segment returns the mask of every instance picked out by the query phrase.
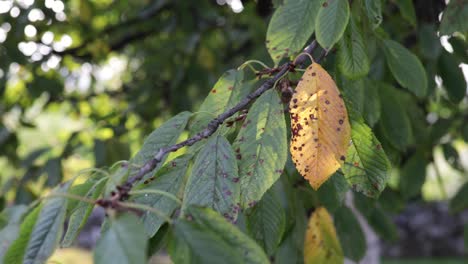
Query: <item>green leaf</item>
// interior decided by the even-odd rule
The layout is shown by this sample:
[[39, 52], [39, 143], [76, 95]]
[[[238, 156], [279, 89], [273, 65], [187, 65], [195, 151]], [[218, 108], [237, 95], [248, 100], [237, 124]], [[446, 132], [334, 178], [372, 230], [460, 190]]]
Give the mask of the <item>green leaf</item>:
[[295, 213], [288, 217], [293, 219], [294, 226], [291, 228], [289, 233], [285, 234], [285, 237], [281, 243], [275, 255], [275, 263], [281, 264], [292, 263], [302, 263], [304, 258], [304, 242], [305, 238], [304, 234], [306, 233], [307, 223], [306, 212], [302, 200], [298, 199], [296, 194], [294, 192], [294, 196], [291, 199], [295, 208]]
[[451, 0], [446, 8], [443, 13], [440, 27], [440, 31], [441, 35], [449, 35], [454, 33], [459, 32], [463, 34], [468, 31], [468, 22], [467, 24], [468, 16], [468, 0]]
[[177, 241], [184, 243], [190, 252], [193, 259], [186, 263], [231, 263], [235, 264], [240, 263], [269, 263], [269, 260], [261, 248], [251, 239], [217, 213], [208, 208], [203, 208], [189, 207], [186, 212], [189, 220], [181, 219], [177, 220], [174, 224], [174, 236]]
[[257, 99], [250, 109], [248, 114], [233, 145], [238, 160], [241, 194], [241, 208], [252, 207], [276, 181], [282, 173], [287, 159], [287, 154], [286, 127], [283, 106], [275, 90], [269, 90]]
[[450, 204], [450, 211], [454, 213], [463, 211], [464, 210], [468, 207], [468, 183], [465, 183], [458, 191], [456, 195], [451, 199]]
[[324, 48], [328, 50], [332, 48], [334, 44], [338, 42], [342, 36], [347, 26], [350, 15], [350, 9], [349, 4], [347, 0], [327, 0], [323, 1], [322, 5], [319, 10], [316, 20], [316, 38], [319, 44]]
[[421, 152], [416, 152], [404, 165], [400, 173], [400, 178], [399, 187], [403, 197], [407, 199], [411, 198], [417, 195], [421, 192], [422, 185], [424, 184], [426, 176], [426, 168], [429, 160], [426, 160]]
[[386, 139], [396, 148], [400, 150], [405, 150], [407, 146], [411, 144], [414, 140], [414, 138], [410, 120], [398, 96], [397, 91], [394, 87], [382, 83], [379, 88], [381, 98], [385, 98], [385, 100], [381, 100], [382, 110], [380, 121], [381, 126]]
[[338, 80], [342, 81], [338, 84], [341, 92], [342, 92], [347, 108], [351, 108], [358, 112], [362, 114], [364, 110], [364, 104], [366, 100], [364, 80], [363, 79], [351, 80], [343, 77]]
[[341, 72], [347, 77], [351, 79], [356, 79], [364, 76], [368, 74], [370, 67], [370, 65], [361, 31], [352, 16], [351, 18], [342, 39], [341, 39], [339, 43], [338, 58], [338, 67]]
[[380, 143], [371, 130], [364, 122], [362, 118], [350, 111], [351, 133], [352, 144], [348, 149], [345, 165], [342, 168], [344, 174], [347, 180], [354, 190], [362, 193], [370, 197], [378, 197], [385, 187], [391, 171], [391, 165]]
[[393, 75], [400, 85], [407, 89], [419, 97], [423, 97], [426, 95], [428, 86], [426, 73], [419, 59], [411, 52], [400, 44], [392, 40], [384, 40], [384, 51], [387, 63]]
[[461, 131], [460, 130], [461, 136], [465, 142], [468, 142], [468, 123], [464, 123], [466, 124], [462, 124]]
[[94, 263], [97, 264], [111, 263], [120, 264], [147, 263], [146, 254], [147, 240], [144, 228], [139, 219], [134, 214], [124, 214], [111, 221], [110, 226], [102, 235], [98, 241], [95, 249], [94, 250]]
[[[73, 207], [65, 235], [61, 243], [62, 247], [70, 247], [76, 238], [79, 233], [86, 223], [95, 205], [80, 201], [79, 200], [75, 207]], [[89, 187], [84, 195], [85, 198], [96, 200], [100, 196], [107, 180], [90, 178], [83, 184]]]
[[269, 256], [273, 255], [277, 248], [283, 236], [285, 230], [286, 218], [285, 211], [273, 190], [271, 188], [255, 206], [247, 216], [247, 224], [249, 232], [254, 239], [261, 245]]
[[322, 0], [288, 0], [274, 12], [268, 27], [266, 39], [266, 45], [271, 57], [276, 64], [283, 58], [293, 55], [302, 49], [315, 30], [315, 20]]
[[423, 24], [420, 28], [418, 33], [420, 50], [423, 56], [427, 58], [432, 60], [436, 60], [440, 54], [442, 50], [442, 46], [439, 38], [437, 34], [436, 28], [434, 24]]
[[378, 84], [374, 81], [366, 79], [364, 83], [364, 90], [365, 98], [363, 108], [363, 116], [365, 120], [370, 127], [374, 127], [375, 124], [379, 121], [381, 113], [381, 104], [379, 95], [378, 90]]
[[226, 110], [231, 108], [241, 101], [247, 94], [250, 91], [248, 83], [244, 83], [244, 74], [243, 70], [232, 70], [227, 71], [221, 76], [212, 89], [200, 107], [198, 112], [194, 116], [193, 121], [190, 122], [190, 128], [191, 134], [196, 134], [206, 127], [210, 121]]
[[[36, 223], [38, 219], [42, 206], [41, 204], [28, 214], [20, 225], [19, 229], [19, 233], [15, 234], [5, 234], [10, 231], [18, 230], [16, 227], [9, 230], [4, 229], [1, 233], [2, 235], [1, 237], [0, 260], [3, 260], [3, 263], [19, 264], [23, 263], [23, 257], [27, 247], [29, 239]], [[11, 239], [4, 239], [4, 236], [7, 236]]]
[[317, 192], [320, 200], [320, 204], [326, 207], [329, 212], [333, 212], [343, 204], [346, 194], [349, 189], [349, 185], [341, 172], [336, 172], [329, 178]]
[[47, 179], [46, 186], [53, 187], [60, 183], [61, 182], [63, 178], [62, 167], [62, 159], [63, 158], [59, 157], [57, 158], [49, 159], [45, 165], [43, 169], [47, 174]]
[[458, 58], [464, 63], [468, 63], [468, 42], [458, 36], [454, 36], [449, 39], [449, 43], [450, 43], [453, 49], [453, 54]]
[[[135, 189], [142, 192], [146, 190], [150, 191], [155, 190], [166, 192], [175, 196], [182, 196], [181, 192], [182, 192], [184, 184], [186, 180], [186, 173], [193, 155], [187, 154], [179, 157], [167, 163], [158, 171], [154, 181], [147, 184], [142, 184]], [[179, 207], [179, 204], [171, 198], [158, 194], [150, 193], [145, 194], [138, 194], [131, 197], [138, 203], [147, 205], [156, 209], [168, 216], [172, 215], [175, 209]], [[164, 224], [165, 220], [151, 212], [145, 212], [142, 217], [142, 222], [149, 237], [153, 237], [163, 224]]]
[[372, 28], [373, 29], [375, 30], [382, 22], [383, 18], [382, 13], [382, 4], [381, 0], [365, 0], [365, 5], [367, 13], [367, 16], [370, 22], [371, 22]]
[[[21, 225], [19, 237], [15, 240], [6, 254], [4, 259], [6, 263], [43, 263], [51, 256], [59, 242], [62, 235], [67, 206], [67, 199], [62, 197], [49, 197], [42, 204], [29, 214]], [[51, 195], [55, 194], [59, 195], [67, 192], [71, 182], [67, 182], [60, 185], [53, 190]]]
[[211, 208], [223, 215], [229, 221], [234, 222], [237, 218], [237, 214], [240, 208], [239, 204], [240, 190], [238, 170], [235, 154], [229, 142], [222, 136], [213, 136], [205, 145], [196, 158], [193, 168], [185, 189], [183, 210], [185, 211], [186, 207], [190, 205], [196, 205]]
[[[55, 250], [62, 236], [67, 206], [67, 198], [59, 197], [53, 197], [45, 200], [38, 218], [30, 237], [23, 261], [25, 263], [41, 263], [47, 260]], [[67, 182], [60, 185], [52, 192], [52, 195], [66, 193], [72, 182]]]
[[441, 77], [443, 81], [443, 85], [448, 95], [449, 99], [455, 103], [459, 103], [466, 95], [467, 84], [462, 71], [453, 55], [445, 51], [444, 51], [439, 58], [438, 66], [438, 70]]
[[[127, 176], [131, 174], [135, 174], [137, 170], [147, 162], [152, 159], [160, 148], [175, 144], [184, 130], [187, 123], [192, 114], [189, 112], [182, 112], [169, 120], [152, 132], [145, 140], [140, 150], [130, 161], [131, 165], [126, 166], [129, 168], [121, 168], [111, 176], [113, 180], [107, 182], [105, 194], [107, 194], [114, 190], [116, 186], [116, 184], [126, 179]], [[164, 163], [167, 157], [166, 155], [158, 164], [155, 169], [144, 176], [145, 179], [153, 175]]]
[[416, 27], [417, 23], [416, 19], [416, 15], [414, 7], [412, 0], [394, 0], [398, 6], [400, 10], [400, 12], [403, 18], [409, 22], [412, 26]]
[[386, 214], [381, 208], [376, 206], [375, 200], [371, 200], [371, 199], [357, 193], [354, 193], [354, 203], [356, 207], [363, 215], [366, 219], [369, 224], [378, 235], [382, 238], [388, 241], [395, 241], [397, 238], [397, 228], [394, 223], [390, 220]]
[[359, 223], [353, 213], [348, 207], [342, 207], [334, 213], [334, 221], [336, 229], [339, 239], [341, 245], [345, 256], [350, 259], [359, 262], [363, 258], [367, 250], [366, 239]]

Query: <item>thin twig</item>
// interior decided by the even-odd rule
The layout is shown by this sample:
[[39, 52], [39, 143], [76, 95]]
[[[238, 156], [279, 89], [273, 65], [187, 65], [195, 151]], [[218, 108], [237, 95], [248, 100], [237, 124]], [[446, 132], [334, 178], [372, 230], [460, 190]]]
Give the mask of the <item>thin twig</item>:
[[143, 204], [124, 202], [119, 202], [118, 205], [119, 205], [118, 208], [130, 208], [139, 210], [146, 211], [150, 212], [163, 219], [168, 223], [171, 224], [172, 222], [170, 217], [165, 214], [161, 211], [155, 208]]
[[[194, 136], [175, 145], [164, 147], [158, 150], [152, 159], [147, 162], [139, 169], [135, 175], [131, 177], [124, 183], [116, 188], [109, 199], [102, 199], [98, 204], [102, 206], [112, 206], [121, 201], [128, 199], [130, 191], [135, 183], [143, 179], [144, 176], [154, 170], [164, 157], [171, 152], [174, 152], [184, 147], [191, 146], [200, 141], [209, 137], [216, 132], [221, 124], [236, 113], [244, 109], [255, 99], [262, 95], [266, 91], [274, 87], [275, 83], [287, 73], [294, 70], [294, 68], [303, 64], [307, 60], [308, 56], [301, 56], [296, 59], [296, 63], [294, 66], [290, 61], [278, 67], [279, 71], [270, 79], [266, 81], [256, 90], [247, 96], [239, 103], [230, 109], [222, 113], [208, 123], [206, 128]], [[316, 47], [316, 44], [314, 40], [304, 51], [304, 53], [311, 54]]]

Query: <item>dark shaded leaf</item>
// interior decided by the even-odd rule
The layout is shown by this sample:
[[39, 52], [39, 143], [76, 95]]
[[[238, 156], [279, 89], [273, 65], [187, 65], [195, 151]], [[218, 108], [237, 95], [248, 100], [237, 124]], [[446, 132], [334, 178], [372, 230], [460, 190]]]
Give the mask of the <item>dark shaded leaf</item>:
[[406, 162], [402, 169], [400, 173], [400, 180], [399, 187], [403, 197], [407, 199], [411, 198], [420, 193], [423, 184], [424, 184], [426, 176], [426, 167], [428, 163], [428, 160], [426, 160], [421, 152], [417, 152]]
[[277, 9], [273, 15], [269, 24], [266, 39], [266, 45], [271, 57], [276, 64], [283, 58], [294, 55], [302, 49], [314, 31], [315, 29], [315, 20], [318, 13], [321, 2], [321, 0], [287, 0]]
[[453, 55], [445, 51], [441, 55], [439, 59], [438, 66], [438, 70], [441, 77], [443, 81], [443, 85], [448, 95], [449, 99], [455, 103], [459, 103], [466, 95], [467, 88], [467, 84], [462, 71], [458, 63], [455, 59]]
[[427, 93], [427, 86], [428, 88], [426, 73], [419, 59], [413, 53], [397, 42], [390, 40], [384, 40], [384, 51], [387, 63], [393, 75], [400, 85], [407, 89], [419, 97], [424, 97]]
[[129, 214], [124, 214], [111, 221], [108, 229], [103, 233], [94, 250], [94, 263], [99, 264], [109, 263], [122, 264], [145, 263], [147, 262], [146, 256], [147, 242], [145, 231], [143, 226], [140, 221], [135, 215]]
[[285, 229], [286, 217], [285, 212], [276, 195], [271, 188], [255, 206], [247, 216], [247, 224], [249, 232], [253, 238], [257, 241], [258, 244], [262, 246], [268, 255], [273, 255], [277, 248], [283, 236]]
[[367, 75], [370, 69], [370, 64], [366, 49], [362, 35], [361, 30], [355, 20], [351, 17], [345, 32], [343, 36], [339, 42], [339, 48], [337, 56], [338, 62], [338, 67], [341, 72], [347, 77], [351, 79], [355, 79], [360, 78]]
[[465, 183], [458, 191], [456, 195], [451, 199], [450, 204], [450, 211], [454, 213], [459, 212], [467, 208], [468, 208], [468, 183]]
[[334, 220], [336, 228], [337, 233], [345, 256], [350, 259], [359, 262], [364, 256], [367, 250], [366, 239], [359, 223], [353, 213], [348, 207], [342, 207], [334, 213]]
[[196, 205], [211, 208], [223, 215], [228, 221], [234, 222], [240, 209], [239, 201], [240, 193], [240, 188], [238, 170], [235, 154], [229, 142], [222, 136], [214, 136], [207, 142], [202, 150], [198, 154], [193, 166], [192, 172], [188, 180], [185, 190], [183, 209], [191, 205]]
[[319, 44], [326, 49], [331, 49], [335, 43], [337, 43], [341, 38], [347, 26], [350, 15], [350, 9], [349, 4], [347, 0], [324, 0], [319, 8], [318, 14], [316, 18], [316, 38]]
[[468, 22], [467, 24], [468, 16], [468, 0], [453, 0], [455, 1], [450, 1], [448, 5], [444, 11], [443, 14], [440, 26], [440, 31], [442, 35], [449, 35], [455, 32], [466, 33], [468, 30]]

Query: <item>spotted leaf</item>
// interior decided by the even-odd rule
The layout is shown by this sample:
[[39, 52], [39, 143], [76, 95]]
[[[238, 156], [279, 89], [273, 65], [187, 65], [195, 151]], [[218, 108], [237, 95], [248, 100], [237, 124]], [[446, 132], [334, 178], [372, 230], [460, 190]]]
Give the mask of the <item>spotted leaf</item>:
[[304, 264], [321, 263], [343, 263], [344, 258], [342, 249], [337, 237], [336, 231], [331, 217], [327, 210], [323, 207], [316, 209], [309, 220], [304, 246]]
[[350, 139], [350, 128], [347, 111], [342, 98], [335, 83], [327, 72], [318, 64], [314, 63], [307, 69], [297, 87], [290, 103], [291, 124], [292, 134], [290, 149], [292, 157], [296, 167], [302, 176], [308, 180], [314, 189], [318, 189], [344, 162]]

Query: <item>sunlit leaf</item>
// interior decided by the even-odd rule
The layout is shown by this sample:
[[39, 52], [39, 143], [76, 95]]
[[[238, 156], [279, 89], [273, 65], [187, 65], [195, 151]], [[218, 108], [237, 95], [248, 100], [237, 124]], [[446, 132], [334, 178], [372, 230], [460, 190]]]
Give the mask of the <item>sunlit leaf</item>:
[[325, 208], [321, 207], [316, 209], [310, 218], [309, 221], [304, 247], [304, 263], [307, 264], [325, 263], [336, 264], [342, 264], [344, 260], [343, 252], [334, 227], [332, 218]]
[[292, 159], [301, 175], [308, 180], [314, 189], [317, 189], [343, 164], [350, 139], [350, 128], [347, 111], [336, 85], [328, 73], [318, 64], [314, 63], [307, 69], [297, 87], [290, 103], [291, 124], [292, 134], [290, 150], [291, 151]]

